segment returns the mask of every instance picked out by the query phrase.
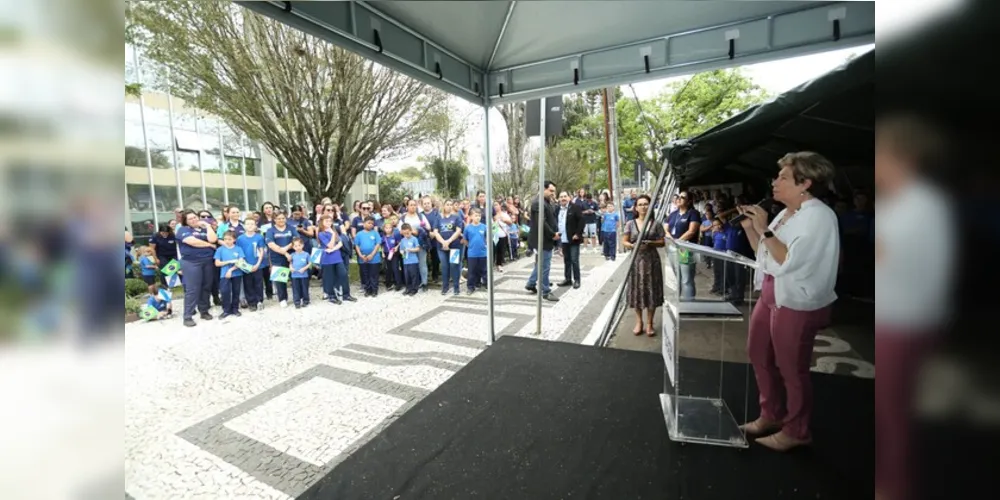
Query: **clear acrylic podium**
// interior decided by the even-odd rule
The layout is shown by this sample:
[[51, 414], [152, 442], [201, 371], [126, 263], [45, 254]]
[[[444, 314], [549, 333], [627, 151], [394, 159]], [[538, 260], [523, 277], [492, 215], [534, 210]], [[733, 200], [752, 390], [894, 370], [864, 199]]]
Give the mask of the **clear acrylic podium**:
[[[739, 425], [746, 421], [748, 398], [749, 364], [737, 369], [726, 365], [726, 346], [731, 352], [745, 345], [745, 337], [736, 333], [745, 330], [746, 319], [740, 308], [727, 300], [681, 299], [680, 268], [685, 250], [696, 265], [704, 269], [711, 258], [713, 265], [734, 264], [723, 268], [728, 271], [733, 267], [743, 274], [744, 298], [752, 311], [751, 272], [757, 267], [756, 262], [733, 252], [722, 252], [696, 244], [668, 241], [667, 256], [664, 266], [665, 305], [663, 309], [662, 352], [665, 365], [664, 391], [660, 398], [670, 439], [681, 443], [695, 443], [746, 449], [749, 444]], [[724, 398], [723, 384], [728, 378], [729, 391]], [[719, 369], [705, 370], [715, 359]], [[723, 272], [724, 280], [733, 279], [732, 272]], [[730, 404], [738, 405], [739, 422]], [[743, 389], [741, 394], [732, 388], [740, 384]], [[745, 359], [728, 359], [742, 363]], [[737, 339], [742, 346], [735, 346]]]

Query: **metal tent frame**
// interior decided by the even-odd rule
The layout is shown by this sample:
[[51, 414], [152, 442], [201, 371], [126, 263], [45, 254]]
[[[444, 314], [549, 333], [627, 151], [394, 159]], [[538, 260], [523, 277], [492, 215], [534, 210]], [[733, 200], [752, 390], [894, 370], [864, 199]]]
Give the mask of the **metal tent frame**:
[[[484, 108], [484, 125], [488, 142], [490, 106], [754, 63], [875, 43], [875, 2], [665, 0], [661, 1], [396, 1], [368, 2], [355, 0], [338, 2], [300, 1], [238, 1], [240, 5], [351, 51]], [[493, 286], [488, 287], [489, 344], [495, 340]], [[485, 163], [486, 197], [493, 200], [492, 167], [487, 146]], [[544, 151], [540, 163], [539, 194], [544, 188]], [[488, 266], [488, 283], [493, 284], [493, 265]], [[489, 262], [493, 262], [492, 245], [487, 245]], [[487, 242], [492, 240], [492, 224], [488, 224]], [[541, 296], [537, 313], [541, 319]]]

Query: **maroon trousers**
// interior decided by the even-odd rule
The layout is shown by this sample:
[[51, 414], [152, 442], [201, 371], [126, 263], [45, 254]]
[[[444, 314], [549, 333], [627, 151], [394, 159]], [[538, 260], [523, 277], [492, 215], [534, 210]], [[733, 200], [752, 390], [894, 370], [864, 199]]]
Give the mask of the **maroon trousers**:
[[749, 328], [747, 351], [752, 364], [760, 395], [759, 402], [762, 417], [769, 420], [784, 422], [783, 432], [790, 437], [804, 440], [810, 438], [809, 424], [811, 415], [813, 399], [810, 371], [814, 342], [817, 332], [830, 323], [831, 306], [813, 311], [799, 311], [775, 305], [773, 276], [765, 276], [761, 295], [752, 313]]
[[875, 382], [875, 489], [888, 500], [911, 500], [912, 491], [909, 486], [913, 479], [911, 457], [911, 417], [916, 377], [935, 341], [935, 336], [924, 332], [902, 331], [876, 324], [875, 335], [877, 376]]

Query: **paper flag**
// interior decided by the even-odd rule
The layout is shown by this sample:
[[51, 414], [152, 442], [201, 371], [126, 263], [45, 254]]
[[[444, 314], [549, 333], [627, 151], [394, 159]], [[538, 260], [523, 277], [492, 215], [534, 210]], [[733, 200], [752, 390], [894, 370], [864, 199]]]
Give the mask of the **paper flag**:
[[270, 278], [272, 282], [288, 283], [290, 276], [290, 269], [287, 267], [273, 266], [271, 272], [271, 276]]
[[253, 272], [253, 265], [249, 264], [245, 259], [241, 259], [234, 265], [241, 271], [247, 273]]
[[164, 275], [168, 276], [172, 276], [176, 274], [180, 269], [180, 263], [176, 260], [172, 260], [163, 267], [161, 271]]
[[310, 258], [310, 262], [315, 265], [320, 265], [321, 260], [323, 252], [323, 250], [319, 248], [314, 248], [311, 253]]
[[167, 287], [171, 288], [171, 289], [182, 286], [180, 274], [175, 274], [167, 277], [166, 282]]
[[461, 249], [452, 249], [449, 256], [449, 260], [451, 264], [461, 264]]
[[149, 321], [157, 318], [158, 313], [157, 309], [151, 306], [147, 305], [140, 309], [139, 314], [140, 319], [145, 321]]
[[160, 289], [158, 292], [158, 296], [164, 301], [169, 303], [172, 299], [172, 293], [170, 290], [164, 289]]

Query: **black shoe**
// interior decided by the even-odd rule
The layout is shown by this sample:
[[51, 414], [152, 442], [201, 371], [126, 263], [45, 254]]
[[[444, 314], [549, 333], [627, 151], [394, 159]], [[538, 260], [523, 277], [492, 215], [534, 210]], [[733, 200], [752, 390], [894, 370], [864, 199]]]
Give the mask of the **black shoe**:
[[558, 287], [563, 287], [570, 286], [574, 283], [571, 281], [566, 280], [557, 284]]
[[233, 316], [240, 317], [242, 316], [240, 312], [239, 311], [235, 311], [237, 312], [232, 313]]
[[444, 296], [448, 294], [448, 289], [444, 289], [441, 291], [441, 295]]
[[206, 312], [200, 314], [200, 318], [203, 320], [208, 321], [213, 319], [213, 316], [210, 314]]
[[342, 305], [342, 301], [339, 299], [335, 297], [331, 299], [329, 299], [329, 301], [330, 303], [338, 305]]
[[293, 306], [297, 309], [301, 309], [301, 304], [296, 304]]
[[453, 295], [456, 296], [460, 296], [460, 291], [456, 290], [457, 291], [454, 291]]
[[395, 291], [400, 291], [404, 289], [404, 287], [402, 286], [397, 286], [393, 289], [395, 289]]
[[575, 289], [579, 289], [581, 285], [581, 283], [579, 282], [574, 282], [573, 284], [573, 288]]
[[421, 288], [420, 288], [422, 292], [426, 292], [428, 288], [427, 285], [421, 285]]
[[552, 302], [558, 302], [559, 300], [558, 298], [551, 294], [546, 294], [542, 296], [543, 299]]
[[187, 318], [183, 320], [183, 323], [185, 327], [194, 327], [196, 326], [196, 322], [191, 318]]
[[343, 298], [344, 301], [353, 302], [357, 302], [357, 298], [353, 297], [354, 296], [351, 296]]
[[475, 293], [475, 289], [468, 289], [467, 294], [468, 295], [473, 295]]
[[525, 288], [526, 291], [533, 295], [538, 293], [537, 287], [527, 286]]

